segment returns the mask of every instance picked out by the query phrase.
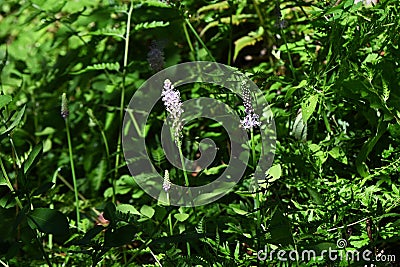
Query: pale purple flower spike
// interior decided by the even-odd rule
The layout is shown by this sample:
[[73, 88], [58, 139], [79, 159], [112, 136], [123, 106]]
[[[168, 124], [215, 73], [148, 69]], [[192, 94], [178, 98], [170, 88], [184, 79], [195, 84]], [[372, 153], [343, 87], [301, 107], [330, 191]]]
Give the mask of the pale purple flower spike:
[[163, 182], [163, 186], [162, 186], [164, 191], [167, 192], [168, 192], [171, 187], [171, 183], [169, 178], [169, 174], [168, 170], [165, 170], [164, 180]]
[[162, 93], [162, 101], [163, 101], [167, 111], [170, 115], [172, 119], [172, 128], [173, 130], [175, 142], [179, 147], [182, 136], [182, 129], [183, 127], [181, 118], [182, 112], [183, 114], [182, 103], [180, 97], [180, 92], [174, 89], [174, 87], [169, 79], [164, 80], [164, 87]]
[[245, 110], [246, 115], [243, 120], [240, 121], [244, 129], [250, 129], [261, 125], [261, 123], [259, 120], [259, 115], [255, 113], [252, 103], [252, 99], [250, 90], [248, 85], [246, 81], [242, 81], [241, 88], [243, 96], [243, 99]]

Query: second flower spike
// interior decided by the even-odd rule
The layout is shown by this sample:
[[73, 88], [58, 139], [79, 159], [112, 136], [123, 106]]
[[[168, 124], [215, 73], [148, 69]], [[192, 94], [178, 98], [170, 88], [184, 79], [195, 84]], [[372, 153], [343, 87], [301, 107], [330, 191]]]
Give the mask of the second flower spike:
[[180, 91], [176, 90], [169, 79], [164, 80], [164, 85], [162, 93], [162, 100], [164, 103], [166, 110], [170, 115], [172, 120], [172, 129], [174, 137], [174, 140], [177, 146], [180, 146], [181, 142], [183, 125], [181, 117], [182, 113], [183, 113], [182, 104], [180, 97]]
[[252, 102], [252, 98], [249, 86], [246, 81], [242, 81], [241, 87], [246, 116], [245, 115], [244, 119], [240, 121], [244, 129], [250, 129], [261, 125], [261, 123], [259, 119], [259, 115], [255, 113]]

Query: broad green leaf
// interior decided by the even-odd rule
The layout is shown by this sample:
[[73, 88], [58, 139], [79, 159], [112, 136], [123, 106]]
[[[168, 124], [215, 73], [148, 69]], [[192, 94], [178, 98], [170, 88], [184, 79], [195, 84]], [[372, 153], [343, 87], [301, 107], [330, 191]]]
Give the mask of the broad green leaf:
[[41, 142], [35, 146], [30, 153], [27, 159], [23, 164], [24, 168], [24, 174], [27, 174], [31, 169], [31, 168], [35, 166], [38, 161], [39, 161], [40, 157], [39, 155], [42, 153], [43, 145]]
[[149, 218], [152, 218], [155, 212], [155, 211], [152, 207], [145, 205], [143, 205], [140, 210], [140, 213], [145, 216]]
[[114, 204], [112, 202], [108, 202], [105, 204], [104, 211], [104, 218], [110, 221], [110, 222], [114, 222], [116, 217], [115, 212], [116, 212], [116, 208]]
[[104, 245], [107, 247], [118, 247], [129, 243], [133, 241], [135, 237], [137, 229], [135, 226], [131, 225], [126, 225], [116, 229], [109, 228], [105, 233], [104, 240]]
[[237, 208], [233, 206], [230, 206], [235, 213], [239, 215], [247, 215], [248, 213], [247, 211]]
[[105, 229], [103, 226], [99, 225], [95, 225], [92, 229], [88, 230], [83, 237], [83, 238], [78, 241], [77, 240], [77, 245], [86, 245], [90, 243], [90, 241], [102, 231]]
[[214, 175], [219, 173], [229, 165], [223, 164], [215, 167], [212, 167], [208, 169], [204, 170], [204, 172], [202, 172], [206, 175]]
[[12, 97], [8, 95], [0, 95], [0, 109], [7, 105], [8, 104], [12, 101]]
[[306, 141], [307, 137], [307, 123], [302, 119], [302, 115], [301, 108], [297, 114], [297, 115], [293, 124], [293, 129], [292, 127], [291, 135], [292, 135], [298, 140]]
[[186, 221], [189, 217], [189, 214], [185, 213], [180, 213], [178, 214], [174, 214], [174, 218], [179, 221], [182, 222]]
[[35, 136], [43, 136], [50, 135], [56, 132], [56, 130], [54, 128], [50, 127], [46, 127], [46, 128], [39, 132], [37, 132], [36, 131]]
[[319, 193], [315, 190], [309, 186], [307, 186], [307, 190], [312, 198], [314, 202], [315, 203], [319, 205], [322, 205], [324, 203]]
[[287, 91], [285, 95], [285, 100], [288, 100], [297, 89], [305, 88], [307, 86], [308, 82], [307, 80], [303, 80], [296, 86], [290, 86]]
[[327, 153], [330, 155], [335, 159], [345, 164], [347, 164], [348, 163], [347, 158], [343, 150], [339, 147], [334, 147]]
[[281, 165], [279, 164], [273, 166], [268, 170], [267, 174], [273, 177], [269, 179], [268, 178], [268, 182], [273, 182], [277, 180], [281, 177], [282, 173]]
[[311, 116], [315, 109], [317, 105], [318, 99], [318, 95], [311, 95], [307, 100], [307, 101], [301, 104], [302, 110], [302, 116], [304, 123], [307, 123], [308, 120]]
[[32, 229], [37, 229], [41, 232], [48, 234], [60, 235], [64, 235], [68, 234], [69, 228], [69, 224], [67, 218], [64, 214], [59, 211], [48, 208], [37, 208], [28, 215], [28, 223]]
[[32, 196], [35, 196], [40, 195], [47, 192], [49, 190], [55, 185], [53, 182], [47, 182], [45, 183], [33, 191]]
[[247, 46], [254, 45], [259, 41], [260, 41], [263, 39], [262, 37], [264, 33], [264, 28], [260, 26], [255, 32], [251, 32], [246, 36], [240, 38], [234, 42], [235, 46], [234, 55], [233, 60], [235, 61], [239, 53], [243, 48]]

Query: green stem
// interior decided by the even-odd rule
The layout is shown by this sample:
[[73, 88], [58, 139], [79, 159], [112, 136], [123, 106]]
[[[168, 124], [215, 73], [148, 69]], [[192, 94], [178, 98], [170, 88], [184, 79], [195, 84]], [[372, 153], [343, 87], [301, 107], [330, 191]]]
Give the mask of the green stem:
[[254, 135], [254, 131], [252, 127], [250, 130], [251, 145], [252, 153], [252, 160], [253, 168], [255, 169], [256, 162], [255, 155], [255, 148]]
[[[0, 166], [3, 173], [3, 175], [7, 185], [9, 188], [11, 192], [15, 192], [15, 191], [14, 187], [13, 187], [11, 182], [6, 171], [1, 158], [0, 159]], [[15, 199], [18, 206], [22, 211], [23, 208], [22, 203], [20, 201], [17, 195], [15, 198]]]
[[107, 161], [109, 161], [110, 156], [108, 143], [107, 138], [104, 131], [102, 126], [101, 124], [94, 115], [92, 110], [88, 108], [87, 113], [94, 123], [96, 124], [100, 131], [102, 137], [106, 152]]
[[227, 62], [229, 67], [231, 65], [232, 61], [232, 51], [233, 35], [233, 27], [232, 16], [233, 16], [232, 12], [232, 8], [231, 7], [230, 21], [230, 25], [229, 42], [228, 56], [228, 60]]
[[67, 137], [69, 152], [69, 156], [70, 162], [74, 188], [75, 200], [76, 211], [77, 229], [79, 230], [80, 215], [79, 208], [79, 201], [77, 184], [75, 170], [73, 157], [72, 144], [70, 135], [69, 122], [68, 116], [65, 120], [66, 129], [67, 133]]
[[17, 163], [17, 167], [20, 168], [21, 168], [21, 161], [19, 157], [15, 146], [13, 140], [11, 136], [9, 136], [9, 140], [12, 147], [13, 152], [12, 154], [16, 163]]
[[43, 247], [43, 243], [41, 241], [38, 236], [38, 232], [36, 229], [36, 231], [32, 229], [32, 232], [33, 230], [35, 236], [35, 240], [37, 241], [39, 248], [42, 253], [45, 260], [49, 267], [52, 267], [53, 266], [50, 260]]
[[184, 22], [183, 27], [186, 39], [188, 43], [190, 49], [193, 54], [195, 53], [195, 51], [192, 44], [187, 28], [185, 23]]
[[119, 126], [119, 130], [117, 146], [114, 177], [112, 184], [113, 191], [113, 195], [112, 199], [114, 203], [116, 201], [115, 192], [117, 176], [118, 176], [118, 170], [120, 162], [121, 153], [122, 133], [122, 127], [124, 111], [125, 101], [126, 74], [128, 63], [129, 46], [130, 34], [131, 20], [133, 9], [133, 5], [131, 2], [130, 8], [128, 14], [126, 29], [125, 46], [123, 66], [123, 72], [121, 94], [120, 103]]
[[258, 2], [257, 0], [253, 0], [253, 4], [255, 8], [257, 15], [259, 18], [261, 26], [265, 25], [264, 24], [264, 21], [260, 10], [258, 6]]
[[[258, 182], [256, 177], [254, 177], [255, 181], [256, 196], [255, 201], [255, 206], [257, 218], [257, 222], [258, 224], [261, 223], [260, 212], [259, 208], [260, 206], [260, 193], [258, 189]], [[252, 162], [254, 170], [255, 172], [256, 170], [256, 162], [255, 151], [254, 132], [252, 127], [250, 131], [251, 141], [252, 158]]]
[[139, 137], [143, 137], [144, 138], [143, 134], [142, 136], [142, 131], [140, 129], [136, 119], [135, 119], [134, 115], [132, 111], [128, 109], [127, 111], [130, 117], [131, 121], [133, 121], [133, 124]]
[[[52, 182], [54, 185], [51, 187], [53, 188], [55, 187], [57, 179], [57, 175], [60, 170], [60, 168], [58, 168], [54, 173], [53, 175]], [[53, 248], [53, 234], [49, 234], [48, 239], [48, 246], [50, 250]], [[54, 209], [54, 204], [53, 201], [50, 205], [50, 209]]]
[[173, 231], [172, 220], [171, 212], [168, 216], [168, 222], [170, 234], [171, 237], [173, 235]]
[[189, 187], [189, 182], [185, 167], [183, 154], [182, 151], [181, 146], [179, 143], [178, 147], [180, 159], [182, 165], [182, 169], [185, 180], [185, 186]]
[[[171, 237], [173, 234], [173, 228], [172, 221], [171, 212], [169, 212], [168, 217], [168, 223], [170, 235]], [[167, 190], [166, 194], [167, 198], [167, 205], [170, 206], [169, 192]]]
[[[185, 186], [188, 187], [189, 187], [189, 182], [185, 166], [184, 161], [184, 159], [181, 147], [180, 140], [178, 146], [178, 147], [180, 159], [181, 160], [183, 175], [184, 173], [185, 182]], [[194, 211], [195, 216], [197, 217], [191, 193], [190, 188], [189, 191], [189, 196], [191, 200], [193, 209]], [[190, 243], [186, 241], [187, 253], [190, 258], [191, 252], [190, 247]]]
[[195, 36], [196, 38], [206, 51], [208, 55], [211, 59], [212, 61], [216, 62], [215, 58], [214, 58], [209, 50], [203, 41], [194, 28], [191, 24], [189, 20], [190, 19], [185, 18], [185, 22], [188, 26], [189, 28]]
[[287, 53], [290, 65], [290, 68], [292, 72], [294, 80], [296, 80], [296, 77], [294, 65], [292, 61], [291, 55], [288, 45], [286, 38], [282, 29], [281, 30], [281, 34], [285, 44], [285, 46]]
[[[256, 194], [254, 202], [256, 213], [257, 222], [256, 223], [256, 235], [259, 236], [260, 234], [260, 225], [262, 222], [261, 218], [260, 203], [260, 191], [258, 187], [258, 181], [256, 175], [254, 175], [254, 179], [255, 185]], [[252, 160], [254, 172], [256, 172], [256, 163], [255, 150], [254, 131], [252, 127], [250, 130], [251, 145], [252, 155]], [[258, 241], [257, 243], [257, 249], [261, 248], [260, 247], [260, 243]]]

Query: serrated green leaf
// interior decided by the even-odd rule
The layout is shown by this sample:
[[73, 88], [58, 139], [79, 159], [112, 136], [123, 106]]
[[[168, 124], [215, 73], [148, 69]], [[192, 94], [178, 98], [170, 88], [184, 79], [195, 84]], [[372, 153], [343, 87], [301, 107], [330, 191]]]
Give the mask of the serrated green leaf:
[[172, 6], [168, 4], [164, 1], [163, 3], [163, 1], [155, 0], [145, 0], [147, 1], [143, 1], [143, 4], [139, 4], [135, 7], [137, 8], [141, 6], [143, 6], [158, 7], [163, 8], [169, 8]]
[[117, 206], [117, 211], [123, 212], [124, 213], [128, 213], [128, 212], [132, 214], [140, 215], [140, 212], [133, 206], [129, 204], [121, 204]]
[[169, 26], [169, 22], [158, 21], [154, 21], [152, 22], [148, 22], [140, 23], [136, 25], [135, 24], [134, 30], [137, 31], [144, 29], [149, 29], [153, 28], [164, 27]]
[[113, 36], [121, 38], [124, 38], [125, 30], [126, 29], [120, 28], [103, 28], [105, 29], [101, 29], [93, 32], [88, 33], [91, 35], [100, 35], [109, 36]]
[[76, 75], [84, 73], [89, 71], [98, 70], [104, 70], [115, 71], [119, 71], [120, 67], [120, 65], [117, 61], [116, 63], [107, 63], [95, 64], [91, 66], [88, 66], [84, 69], [80, 70], [76, 72], [71, 73], [72, 75]]

